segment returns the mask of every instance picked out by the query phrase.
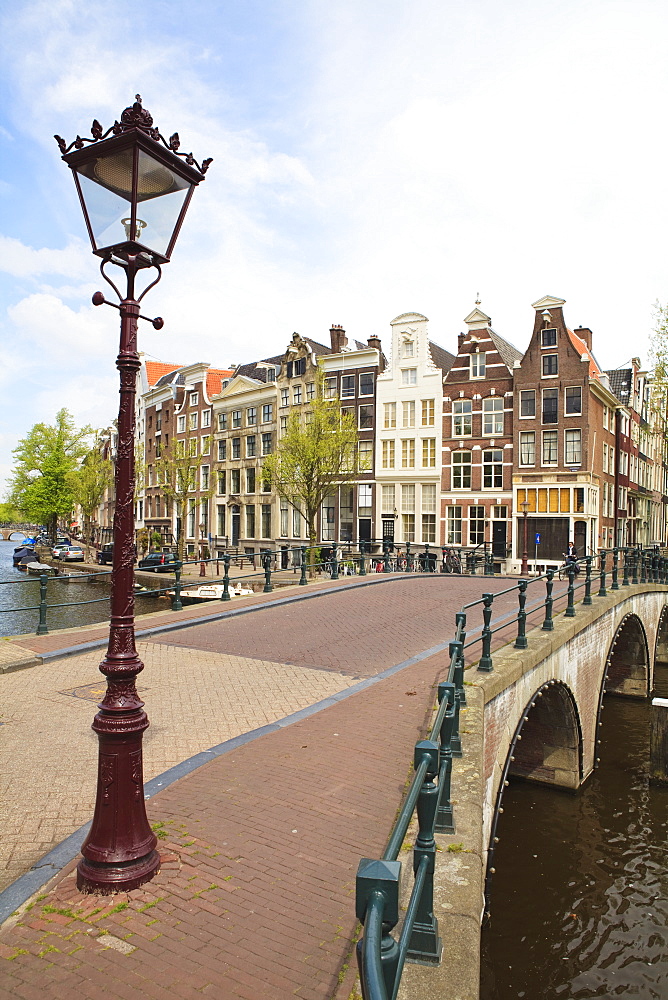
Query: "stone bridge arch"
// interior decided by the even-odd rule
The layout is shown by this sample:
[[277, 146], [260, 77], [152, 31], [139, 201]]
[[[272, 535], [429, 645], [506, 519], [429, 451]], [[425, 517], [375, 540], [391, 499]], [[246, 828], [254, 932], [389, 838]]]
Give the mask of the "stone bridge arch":
[[2, 539], [6, 541], [12, 540], [17, 541], [21, 541], [28, 537], [28, 535], [23, 529], [13, 528], [4, 528], [0, 530], [2, 535]]
[[600, 692], [599, 707], [602, 703], [603, 695], [607, 693], [631, 697], [646, 697], [650, 690], [651, 671], [647, 638], [645, 628], [637, 613], [626, 613], [618, 625], [608, 652]]
[[668, 605], [665, 605], [660, 614], [657, 629], [656, 639], [654, 647], [654, 666], [656, 670], [657, 665], [668, 666]]

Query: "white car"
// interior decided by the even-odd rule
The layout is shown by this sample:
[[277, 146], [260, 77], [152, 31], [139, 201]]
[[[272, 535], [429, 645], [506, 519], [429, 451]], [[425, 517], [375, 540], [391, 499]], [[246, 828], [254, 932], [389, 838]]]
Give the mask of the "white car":
[[60, 543], [53, 547], [52, 554], [54, 558], [62, 558], [63, 553], [70, 548], [70, 543]]
[[66, 547], [62, 553], [61, 558], [66, 561], [84, 561], [85, 557], [84, 550], [79, 546], [71, 545]]

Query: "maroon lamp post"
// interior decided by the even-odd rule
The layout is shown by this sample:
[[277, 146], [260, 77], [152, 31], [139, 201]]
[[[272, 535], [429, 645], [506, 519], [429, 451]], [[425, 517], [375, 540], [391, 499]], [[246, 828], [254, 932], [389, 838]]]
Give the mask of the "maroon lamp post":
[[526, 499], [520, 503], [523, 514], [523, 547], [521, 569], [520, 571], [521, 575], [528, 575], [528, 542], [527, 527], [528, 529], [527, 518], [529, 503]]
[[[176, 132], [167, 142], [153, 125], [153, 118], [137, 99], [104, 134], [99, 121], [92, 122], [92, 138], [78, 138], [68, 146], [60, 136], [55, 137], [65, 161], [72, 170], [94, 254], [101, 258], [100, 271], [119, 299], [119, 304], [107, 302], [100, 291], [93, 296], [94, 305], [109, 304], [119, 309], [121, 319], [120, 348], [117, 363], [120, 375], [117, 459], [115, 473], [116, 501], [113, 529], [110, 632], [107, 653], [99, 668], [107, 679], [107, 689], [92, 726], [99, 739], [99, 760], [96, 803], [92, 827], [82, 847], [83, 858], [78, 867], [77, 884], [81, 891], [103, 893], [128, 891], [151, 879], [160, 867], [155, 838], [147, 819], [144, 802], [142, 748], [143, 733], [149, 724], [136, 688], [136, 675], [144, 668], [135, 648], [134, 621], [134, 436], [136, 377], [140, 364], [137, 349], [137, 328], [142, 298], [161, 279], [161, 265], [169, 261], [194, 189], [203, 178], [211, 159], [198, 164], [191, 154], [178, 153], [179, 138]], [[155, 268], [158, 276], [135, 298], [135, 278], [145, 268]], [[104, 269], [111, 263], [125, 271], [126, 291], [124, 297]], [[157, 330], [164, 326], [161, 318], [150, 321]]]

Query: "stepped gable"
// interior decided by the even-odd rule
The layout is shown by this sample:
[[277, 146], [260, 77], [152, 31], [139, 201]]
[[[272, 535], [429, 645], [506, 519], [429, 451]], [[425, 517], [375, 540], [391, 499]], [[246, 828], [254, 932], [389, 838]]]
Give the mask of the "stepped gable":
[[448, 373], [453, 365], [455, 360], [455, 356], [432, 341], [430, 340], [428, 343], [430, 353], [434, 365], [442, 370], [444, 374]]

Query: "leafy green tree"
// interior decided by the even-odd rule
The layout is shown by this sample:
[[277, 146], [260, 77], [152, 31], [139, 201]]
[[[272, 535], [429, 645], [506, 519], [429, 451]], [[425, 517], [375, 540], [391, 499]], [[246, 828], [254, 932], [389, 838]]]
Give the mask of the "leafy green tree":
[[309, 540], [309, 574], [313, 575], [316, 550], [318, 513], [324, 500], [340, 486], [356, 481], [361, 473], [369, 470], [359, 457], [357, 428], [354, 415], [342, 412], [339, 398], [324, 398], [320, 378], [314, 400], [301, 413], [295, 413], [290, 417], [285, 434], [279, 441], [276, 452], [265, 458], [262, 471], [263, 481], [300, 513], [305, 521]]
[[22, 518], [21, 512], [16, 507], [9, 503], [0, 503], [0, 522], [7, 523], [13, 523], [20, 522]]
[[113, 467], [111, 461], [104, 458], [101, 452], [101, 440], [98, 434], [93, 447], [84, 457], [80, 467], [72, 475], [74, 498], [82, 512], [83, 524], [83, 535], [85, 544], [89, 546], [91, 542], [92, 522], [95, 514], [104, 498], [105, 494], [113, 479]]
[[162, 456], [155, 462], [155, 471], [161, 495], [174, 506], [177, 518], [177, 550], [179, 561], [185, 561], [185, 518], [198, 501], [211, 497], [216, 492], [213, 484], [207, 489], [201, 489], [200, 472], [202, 464], [210, 464], [210, 457], [198, 454], [199, 439], [195, 436], [183, 439], [172, 439], [168, 448], [163, 450]]
[[654, 306], [654, 313], [655, 325], [650, 338], [649, 364], [652, 371], [652, 381], [654, 403], [668, 392], [668, 305], [662, 305], [657, 301]]
[[30, 521], [47, 525], [51, 538], [55, 539], [58, 519], [71, 515], [75, 501], [74, 490], [75, 474], [82, 459], [88, 451], [88, 440], [92, 432], [91, 427], [77, 428], [70, 413], [64, 407], [56, 415], [55, 425], [41, 423], [35, 424], [24, 439], [20, 440], [13, 452], [16, 464], [9, 481], [10, 490], [7, 502], [15, 507]]

